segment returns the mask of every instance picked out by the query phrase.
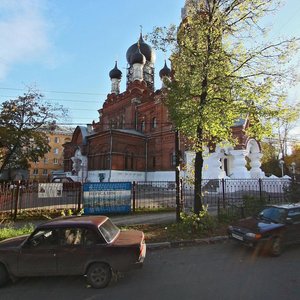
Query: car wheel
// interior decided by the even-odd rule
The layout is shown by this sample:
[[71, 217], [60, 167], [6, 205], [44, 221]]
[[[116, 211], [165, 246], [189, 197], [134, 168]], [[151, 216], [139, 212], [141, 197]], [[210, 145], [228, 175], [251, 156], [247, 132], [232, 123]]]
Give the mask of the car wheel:
[[271, 247], [270, 251], [273, 256], [277, 256], [281, 255], [283, 248], [282, 241], [280, 237], [274, 237], [271, 241]]
[[112, 276], [112, 272], [111, 268], [108, 264], [102, 263], [93, 263], [89, 268], [87, 274], [87, 280], [90, 285], [95, 288], [104, 288], [108, 285], [111, 280]]
[[9, 276], [5, 266], [2, 264], [0, 264], [0, 286], [2, 286], [6, 284], [9, 280]]

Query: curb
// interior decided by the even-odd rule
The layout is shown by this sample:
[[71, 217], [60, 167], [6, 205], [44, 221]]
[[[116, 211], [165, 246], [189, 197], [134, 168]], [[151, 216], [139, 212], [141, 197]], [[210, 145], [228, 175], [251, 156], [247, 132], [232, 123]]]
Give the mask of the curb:
[[147, 244], [147, 249], [152, 250], [156, 250], [169, 248], [184, 247], [199, 245], [203, 245], [214, 244], [224, 242], [229, 239], [228, 238], [227, 236], [217, 236], [215, 237], [207, 238], [190, 240], [176, 241], [168, 242], [148, 243]]

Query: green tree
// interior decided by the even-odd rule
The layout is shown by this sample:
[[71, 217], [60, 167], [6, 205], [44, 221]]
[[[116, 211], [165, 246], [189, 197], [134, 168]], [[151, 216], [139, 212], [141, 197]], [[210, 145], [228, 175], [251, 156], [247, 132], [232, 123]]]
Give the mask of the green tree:
[[170, 59], [172, 64], [173, 76], [171, 82], [166, 82], [167, 86], [165, 93], [166, 104], [169, 110], [170, 116], [176, 127], [192, 144], [195, 152], [194, 175], [195, 190], [194, 201], [194, 212], [198, 213], [202, 209], [201, 188], [204, 147], [212, 143], [235, 142], [232, 137], [231, 127], [241, 118], [249, 121], [248, 135], [255, 138], [260, 139], [271, 132], [270, 120], [280, 113], [281, 104], [286, 95], [286, 90], [281, 88], [293, 82], [291, 68], [288, 62], [296, 48], [296, 38], [268, 42], [265, 38], [265, 31], [259, 22], [262, 17], [276, 9], [279, 1], [267, 0], [186, 0], [186, 14], [177, 30], [176, 35], [171, 38], [174, 26], [169, 29], [163, 28], [156, 28], [148, 37], [154, 45], [165, 50], [168, 42], [174, 42]]
[[1, 104], [0, 119], [0, 173], [7, 169], [27, 169], [30, 161], [39, 161], [37, 160], [45, 155], [50, 150], [46, 134], [43, 130], [50, 127], [58, 119], [67, 115], [66, 109], [59, 105], [53, 105], [43, 102], [43, 97], [40, 93], [30, 90], [28, 92], [16, 99], [6, 101]]

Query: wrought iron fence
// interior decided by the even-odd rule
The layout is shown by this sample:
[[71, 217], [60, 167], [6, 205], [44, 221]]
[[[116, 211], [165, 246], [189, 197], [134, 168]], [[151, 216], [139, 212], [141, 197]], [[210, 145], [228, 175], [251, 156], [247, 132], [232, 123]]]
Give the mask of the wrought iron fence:
[[[300, 184], [294, 181], [287, 179], [211, 179], [202, 181], [202, 203], [207, 206], [209, 211], [214, 214], [238, 214], [242, 216], [249, 214], [263, 204], [294, 202], [300, 201], [299, 193], [300, 191]], [[36, 182], [32, 183], [24, 183], [0, 184], [0, 213], [9, 215], [14, 218], [19, 214], [25, 211], [32, 210], [38, 211], [71, 209], [76, 211], [82, 208], [83, 195], [81, 183], [50, 183], [54, 190], [49, 194], [43, 194], [42, 186]], [[153, 182], [133, 182], [132, 199], [132, 212], [140, 211], [171, 210], [176, 210], [176, 186], [175, 182], [165, 181], [157, 181]], [[180, 203], [180, 210], [189, 211], [193, 210], [194, 194], [194, 187], [184, 181], [180, 181], [179, 195]]]

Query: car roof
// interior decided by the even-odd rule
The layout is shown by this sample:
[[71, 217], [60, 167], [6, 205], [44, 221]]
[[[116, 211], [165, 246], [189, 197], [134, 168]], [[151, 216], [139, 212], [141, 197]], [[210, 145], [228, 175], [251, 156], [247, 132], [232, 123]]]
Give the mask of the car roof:
[[37, 227], [40, 227], [38, 228], [49, 227], [66, 227], [71, 226], [72, 228], [75, 224], [75, 226], [91, 227], [98, 227], [108, 219], [108, 216], [97, 215], [95, 216], [75, 216], [59, 217], [46, 222]]
[[292, 203], [284, 204], [278, 204], [277, 205], [275, 204], [270, 206], [273, 207], [282, 208], [287, 209], [300, 208], [300, 202], [296, 203]]

